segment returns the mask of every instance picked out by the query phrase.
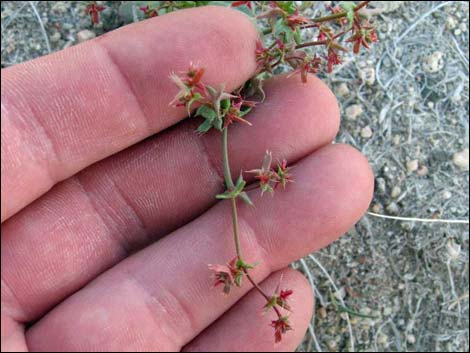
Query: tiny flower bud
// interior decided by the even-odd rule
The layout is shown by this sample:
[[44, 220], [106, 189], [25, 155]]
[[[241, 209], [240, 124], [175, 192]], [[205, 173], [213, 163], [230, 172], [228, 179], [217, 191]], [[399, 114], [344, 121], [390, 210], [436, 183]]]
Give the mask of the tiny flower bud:
[[277, 343], [281, 342], [282, 338], [282, 335], [286, 333], [287, 331], [292, 330], [292, 326], [291, 328], [287, 315], [282, 317], [278, 317], [280, 318], [278, 320], [274, 320], [271, 322], [271, 326], [275, 329], [275, 342]]

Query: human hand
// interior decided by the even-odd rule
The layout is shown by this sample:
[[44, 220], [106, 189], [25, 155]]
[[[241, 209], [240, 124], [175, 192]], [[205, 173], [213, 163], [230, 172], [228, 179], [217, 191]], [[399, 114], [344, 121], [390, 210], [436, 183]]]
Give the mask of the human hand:
[[238, 87], [254, 73], [256, 30], [242, 14], [222, 7], [188, 9], [132, 25], [55, 54], [2, 70], [1, 184], [2, 228], [1, 243], [2, 313], [2, 350], [90, 350], [287, 351], [295, 349], [305, 333], [313, 308], [313, 295], [307, 282], [298, 272], [285, 268], [289, 263], [330, 243], [357, 221], [370, 203], [373, 177], [366, 161], [356, 150], [344, 145], [330, 145], [340, 124], [336, 100], [327, 87], [314, 77], [303, 85], [297, 78], [275, 77], [266, 84], [267, 99], [249, 115], [254, 127], [232, 126], [230, 148], [234, 172], [257, 167], [268, 146], [277, 158], [296, 162], [292, 172], [295, 179], [287, 192], [276, 192], [274, 203], [270, 196], [261, 197], [258, 190], [249, 193], [257, 208], [240, 207], [241, 240], [247, 258], [261, 261], [251, 274], [271, 292], [283, 275], [283, 285], [295, 291], [290, 320], [294, 329], [275, 345], [269, 321], [260, 315], [263, 303], [247, 283], [226, 297], [213, 288], [207, 263], [220, 263], [233, 256], [231, 225], [226, 203], [217, 203], [213, 195], [222, 192], [219, 137], [210, 133], [200, 138], [193, 131], [199, 122], [184, 118], [181, 111], [168, 105], [177, 90], [168, 78], [170, 71], [185, 70], [190, 60], [206, 68], [205, 80], [215, 86], [225, 82], [228, 91]]

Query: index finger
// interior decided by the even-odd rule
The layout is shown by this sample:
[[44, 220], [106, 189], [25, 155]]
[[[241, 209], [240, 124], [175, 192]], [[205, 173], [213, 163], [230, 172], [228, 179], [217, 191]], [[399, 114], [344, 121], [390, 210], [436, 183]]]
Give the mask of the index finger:
[[174, 124], [185, 116], [184, 109], [175, 109], [168, 105], [177, 90], [168, 78], [171, 71], [185, 70], [191, 61], [206, 69], [205, 82], [212, 85], [224, 83], [229, 91], [239, 86], [254, 73], [256, 66], [254, 54], [257, 31], [246, 16], [236, 11], [221, 7], [212, 6], [185, 10], [121, 28], [94, 40], [51, 55], [3, 70], [1, 77], [1, 191], [1, 221], [5, 220], [51, 188], [55, 184], [89, 165]]

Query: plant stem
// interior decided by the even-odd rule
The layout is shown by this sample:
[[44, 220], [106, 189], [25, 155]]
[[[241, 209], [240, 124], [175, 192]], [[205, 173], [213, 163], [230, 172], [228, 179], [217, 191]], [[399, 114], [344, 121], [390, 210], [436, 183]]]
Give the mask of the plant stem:
[[232, 215], [233, 231], [234, 235], [234, 239], [236, 250], [237, 258], [242, 259], [241, 249], [239, 236], [238, 223], [237, 209], [236, 202], [236, 198], [233, 198], [229, 201], [231, 201]]
[[[222, 148], [223, 170], [224, 177], [226, 186], [230, 189], [235, 187], [231, 174], [228, 153], [228, 127], [225, 127], [222, 132]], [[234, 240], [238, 259], [242, 260], [239, 232], [238, 223], [238, 216], [237, 211], [236, 198], [232, 198], [231, 200], [232, 219]], [[270, 297], [265, 293], [253, 279], [248, 272], [247, 268], [243, 268], [243, 272], [244, 272], [247, 278], [254, 287], [265, 299], [268, 303], [270, 301]], [[278, 308], [273, 306], [273, 308], [279, 318], [283, 317], [282, 316]]]
[[325, 39], [324, 41], [316, 41], [304, 43], [300, 44], [295, 47], [295, 49], [305, 48], [306, 47], [320, 45], [326, 45], [328, 43]]
[[228, 129], [229, 128], [225, 127], [222, 132], [222, 152], [223, 168], [224, 180], [227, 188], [229, 189], [234, 187], [234, 184], [231, 176], [231, 172], [229, 163], [228, 150]]

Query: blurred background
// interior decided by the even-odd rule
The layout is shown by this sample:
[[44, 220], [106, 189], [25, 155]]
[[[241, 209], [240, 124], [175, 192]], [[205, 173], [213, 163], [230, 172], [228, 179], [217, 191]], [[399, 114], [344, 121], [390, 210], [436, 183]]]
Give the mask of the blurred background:
[[[342, 125], [336, 141], [352, 144], [367, 156], [375, 173], [375, 195], [368, 214], [342, 238], [328, 247], [291, 265], [305, 273], [314, 288], [316, 295], [315, 314], [300, 351], [468, 351], [469, 347], [469, 99], [469, 3], [462, 1], [372, 1], [370, 6], [377, 19], [378, 44], [354, 57], [347, 57], [330, 76], [322, 77], [336, 94], [341, 105]], [[137, 8], [142, 2], [100, 1], [106, 8], [101, 14], [101, 23], [94, 27], [84, 11], [87, 1], [2, 1], [1, 6], [1, 64], [3, 68], [66, 48], [142, 18]], [[299, 2], [302, 16], [311, 17], [324, 10], [325, 5], [337, 2]]]

